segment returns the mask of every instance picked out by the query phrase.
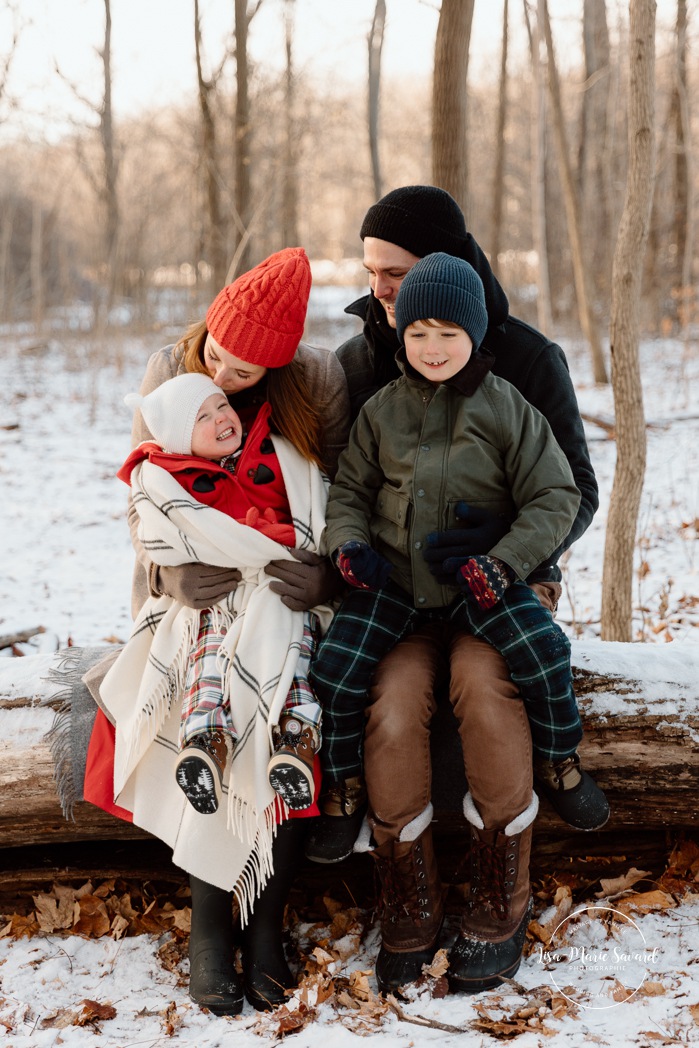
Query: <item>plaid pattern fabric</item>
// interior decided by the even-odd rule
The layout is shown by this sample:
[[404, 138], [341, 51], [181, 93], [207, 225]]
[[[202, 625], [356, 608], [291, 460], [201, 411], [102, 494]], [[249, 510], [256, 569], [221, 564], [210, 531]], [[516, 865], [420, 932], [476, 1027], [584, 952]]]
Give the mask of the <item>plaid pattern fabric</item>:
[[320, 753], [325, 775], [334, 782], [362, 773], [361, 747], [368, 693], [376, 666], [401, 638], [421, 624], [443, 619], [491, 644], [502, 655], [523, 699], [531, 727], [533, 746], [537, 754], [548, 760], [558, 760], [574, 751], [583, 734], [572, 685], [569, 641], [526, 583], [514, 583], [497, 606], [487, 611], [472, 607], [461, 597], [448, 608], [417, 611], [406, 593], [390, 583], [385, 589], [376, 591], [354, 590], [345, 597], [318, 649], [311, 668], [310, 682], [323, 711], [323, 746]]
[[500, 602], [493, 608], [486, 611], [466, 601], [461, 602], [464, 629], [491, 644], [503, 657], [523, 699], [531, 728], [533, 748], [536, 754], [547, 760], [557, 761], [574, 752], [583, 735], [579, 713], [573, 689], [569, 640], [526, 583], [517, 582], [506, 590]]
[[[217, 661], [219, 648], [225, 633], [215, 627], [209, 610], [201, 612], [198, 637], [190, 652], [182, 708], [179, 742], [180, 749], [199, 734], [222, 730], [236, 741], [235, 713], [223, 699], [220, 668]], [[295, 710], [299, 719], [316, 727], [320, 724], [322, 712], [309, 683], [309, 666], [317, 646], [318, 629], [316, 616], [305, 612], [303, 633], [299, 650], [296, 672], [285, 701], [283, 711]]]

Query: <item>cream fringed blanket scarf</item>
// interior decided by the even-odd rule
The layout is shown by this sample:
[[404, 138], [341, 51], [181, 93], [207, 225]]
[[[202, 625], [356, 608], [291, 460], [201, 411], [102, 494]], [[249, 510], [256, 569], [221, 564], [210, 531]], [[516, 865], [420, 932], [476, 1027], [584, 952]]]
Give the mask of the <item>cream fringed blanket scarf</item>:
[[[241, 569], [243, 582], [215, 610], [227, 632], [219, 652], [223, 690], [234, 711], [238, 740], [224, 777], [224, 803], [214, 815], [197, 814], [175, 782], [174, 768], [188, 655], [199, 628], [199, 613], [166, 596], [148, 599], [135, 622], [130, 639], [103, 682], [100, 694], [116, 726], [114, 787], [117, 803], [133, 812], [134, 822], [173, 847], [173, 862], [191, 874], [227, 890], [235, 889], [244, 916], [272, 872], [272, 843], [275, 830], [275, 795], [265, 775], [272, 747], [271, 728], [276, 724], [294, 675], [303, 628], [303, 613], [289, 610], [270, 589], [264, 567], [273, 560], [293, 558], [288, 549], [263, 534], [192, 498], [168, 472], [146, 460], [132, 472], [132, 496], [140, 517], [139, 536], [152, 561], [165, 566], [195, 561]], [[319, 470], [282, 438], [273, 438], [287, 491], [298, 547], [317, 552], [325, 521], [326, 483]], [[314, 609], [326, 628], [331, 612], [326, 607]]]

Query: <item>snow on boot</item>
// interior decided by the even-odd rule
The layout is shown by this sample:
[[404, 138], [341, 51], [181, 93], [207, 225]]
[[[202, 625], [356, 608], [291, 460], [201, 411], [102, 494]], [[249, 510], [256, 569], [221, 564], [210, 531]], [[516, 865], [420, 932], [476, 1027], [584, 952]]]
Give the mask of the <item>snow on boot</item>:
[[190, 972], [189, 995], [193, 1001], [217, 1015], [238, 1015], [242, 1009], [244, 997], [242, 980], [235, 967], [236, 948], [234, 939], [232, 911], [232, 894], [189, 875], [192, 899], [189, 956]]
[[589, 831], [603, 828], [610, 816], [610, 808], [605, 794], [588, 773], [582, 769], [579, 755], [575, 753], [559, 761], [551, 762], [536, 758], [534, 762], [534, 776], [537, 788], [544, 794], [556, 811], [565, 822], [578, 829]]
[[423, 965], [431, 963], [436, 950], [444, 914], [444, 894], [434, 853], [431, 826], [426, 828], [414, 841], [391, 840], [372, 851], [381, 883], [381, 920], [382, 942], [375, 968], [379, 992], [383, 994], [400, 992], [400, 988], [416, 981], [422, 973]]
[[314, 820], [307, 840], [305, 854], [310, 861], [329, 864], [341, 862], [351, 854], [361, 828], [368, 805], [366, 787], [362, 777], [356, 776], [329, 785], [322, 790], [320, 801], [321, 815]]
[[470, 870], [470, 891], [458, 938], [448, 953], [449, 968], [447, 974], [450, 990], [455, 993], [472, 993], [499, 984], [503, 979], [512, 978], [520, 965], [532, 904], [529, 877], [529, 860], [533, 823], [538, 807], [536, 795], [526, 810], [503, 829], [485, 829], [468, 793], [464, 807], [471, 831]]
[[175, 775], [177, 783], [183, 791], [192, 807], [200, 814], [212, 814], [217, 811], [222, 797], [223, 774], [227, 758], [227, 746], [224, 733], [217, 731], [198, 734], [184, 746], [178, 756], [175, 766]]
[[314, 755], [319, 747], [320, 739], [318, 731], [312, 726], [291, 715], [282, 715], [278, 729], [275, 732], [275, 750], [268, 764], [268, 776], [270, 784], [277, 794], [281, 796], [290, 809], [297, 810], [307, 808], [312, 803], [314, 794]]

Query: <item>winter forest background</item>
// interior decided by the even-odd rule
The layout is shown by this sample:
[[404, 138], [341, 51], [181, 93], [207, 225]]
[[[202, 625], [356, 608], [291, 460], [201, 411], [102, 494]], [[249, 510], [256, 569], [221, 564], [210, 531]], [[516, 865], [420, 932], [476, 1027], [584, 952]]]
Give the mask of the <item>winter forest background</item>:
[[[699, 477], [699, 293], [697, 289], [697, 0], [578, 0], [331, 0], [0, 0], [0, 467], [3, 564], [0, 574], [0, 647], [7, 658], [127, 639], [132, 550], [124, 518], [125, 490], [113, 475], [128, 450], [130, 421], [122, 396], [138, 387], [148, 355], [177, 337], [223, 284], [279, 247], [302, 244], [312, 260], [314, 279], [306, 339], [333, 348], [359, 328], [343, 307], [366, 289], [358, 230], [368, 205], [399, 184], [434, 183], [453, 193], [510, 298], [511, 310], [561, 343], [569, 361], [602, 498], [594, 524], [566, 558], [559, 620], [586, 659], [612, 640], [664, 646], [676, 660], [667, 709], [694, 725], [697, 699]], [[614, 881], [576, 879], [553, 863], [538, 886], [538, 928], [552, 927], [571, 901], [597, 897], [636, 916], [648, 946], [663, 957], [632, 1002], [614, 981], [608, 985], [609, 1011], [575, 1010], [584, 972], [569, 995], [554, 996], [532, 944], [516, 985], [475, 1000], [441, 1000], [437, 971], [399, 1015], [372, 994], [370, 970], [379, 940], [360, 907], [329, 908], [325, 924], [303, 913], [290, 932], [311, 973], [286, 1025], [246, 1013], [238, 1022], [203, 1016], [186, 998], [186, 901], [120, 895], [117, 922], [114, 885], [35, 897], [21, 917], [0, 906], [0, 1037], [20, 1046], [99, 1043], [218, 1044], [233, 1031], [242, 1046], [301, 1029], [304, 1047], [387, 1034], [398, 1044], [457, 1043], [467, 1029], [473, 1045], [515, 1036], [519, 1045], [699, 1043], [699, 1000], [695, 976], [699, 846], [668, 834], [666, 871], [628, 850], [615, 859], [624, 876]], [[41, 733], [49, 727], [48, 711], [30, 710], [24, 728], [8, 727], [9, 710], [0, 709], [5, 744], [15, 730]], [[99, 895], [107, 925], [86, 904]]]

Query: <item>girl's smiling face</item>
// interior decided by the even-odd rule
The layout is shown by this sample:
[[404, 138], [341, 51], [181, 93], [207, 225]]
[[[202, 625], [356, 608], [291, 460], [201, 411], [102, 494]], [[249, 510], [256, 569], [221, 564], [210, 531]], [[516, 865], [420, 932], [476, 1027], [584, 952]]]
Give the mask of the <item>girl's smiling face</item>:
[[217, 461], [235, 452], [240, 446], [242, 438], [242, 424], [237, 414], [229, 404], [226, 395], [222, 392], [209, 396], [201, 405], [193, 428], [191, 446], [193, 455]]

